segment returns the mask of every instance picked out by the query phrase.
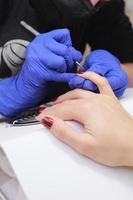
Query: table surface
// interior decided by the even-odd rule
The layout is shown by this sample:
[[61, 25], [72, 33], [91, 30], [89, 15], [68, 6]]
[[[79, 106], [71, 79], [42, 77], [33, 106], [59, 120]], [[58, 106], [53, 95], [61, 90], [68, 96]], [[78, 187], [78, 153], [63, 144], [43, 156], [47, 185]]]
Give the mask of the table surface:
[[[64, 144], [59, 141], [51, 135], [47, 129], [40, 125], [33, 126], [20, 128], [8, 127], [3, 123], [0, 127], [0, 143], [1, 147], [7, 156], [10, 163], [26, 195], [28, 200], [40, 200], [44, 199], [51, 200], [55, 199], [60, 200], [75, 200], [89, 200], [87, 199], [96, 200], [102, 200], [106, 198], [109, 200], [127, 200], [133, 200], [133, 170], [128, 168], [112, 168], [106, 167], [88, 159], [80, 155], [70, 148]], [[125, 94], [120, 100], [123, 105], [128, 112], [133, 115], [133, 89], [128, 89]], [[83, 128], [77, 124], [70, 124], [79, 131]]]

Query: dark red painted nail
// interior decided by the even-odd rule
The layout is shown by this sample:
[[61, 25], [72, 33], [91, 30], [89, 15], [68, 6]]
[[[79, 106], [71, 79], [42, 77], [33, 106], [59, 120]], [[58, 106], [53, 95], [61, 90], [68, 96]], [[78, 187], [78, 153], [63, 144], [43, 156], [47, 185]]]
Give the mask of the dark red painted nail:
[[83, 71], [78, 71], [77, 74], [83, 74], [85, 72]]
[[41, 121], [44, 126], [48, 128], [51, 128], [52, 124], [53, 126], [54, 120], [53, 119], [49, 117], [46, 117]]

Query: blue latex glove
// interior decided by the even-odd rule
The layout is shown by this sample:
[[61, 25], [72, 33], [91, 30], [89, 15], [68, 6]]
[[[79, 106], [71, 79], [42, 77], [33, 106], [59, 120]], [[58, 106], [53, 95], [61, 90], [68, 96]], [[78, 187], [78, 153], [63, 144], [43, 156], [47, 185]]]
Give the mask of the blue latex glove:
[[49, 91], [48, 92], [47, 82], [49, 81], [64, 82], [68, 82], [69, 76], [68, 78], [68, 73], [66, 73], [69, 69], [73, 67], [75, 61], [81, 61], [82, 57], [81, 53], [73, 48], [72, 45], [69, 31], [66, 29], [60, 29], [58, 30], [52, 31], [48, 33], [42, 34], [38, 36], [28, 45], [26, 55], [26, 59], [21, 71], [19, 74], [13, 77], [0, 81], [0, 113], [7, 117], [11, 117], [16, 115], [28, 108], [34, 106], [47, 96]]
[[[95, 72], [100, 75], [106, 78], [111, 86], [116, 96], [119, 97], [121, 96], [127, 87], [128, 85], [128, 79], [127, 75], [121, 67], [120, 61], [117, 58], [107, 51], [103, 50], [96, 50], [91, 53], [90, 54], [86, 59], [83, 71], [91, 71]], [[97, 86], [90, 81], [89, 81], [75, 75], [69, 82], [70, 87], [73, 88], [82, 88], [86, 90], [97, 91]]]

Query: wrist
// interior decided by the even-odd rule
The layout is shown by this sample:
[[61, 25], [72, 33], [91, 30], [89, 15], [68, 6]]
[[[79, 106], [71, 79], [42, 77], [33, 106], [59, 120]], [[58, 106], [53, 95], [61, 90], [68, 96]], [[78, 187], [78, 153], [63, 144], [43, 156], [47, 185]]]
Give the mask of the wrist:
[[31, 107], [35, 106], [37, 104], [45, 98], [48, 92], [47, 89], [47, 84], [45, 83], [42, 85], [38, 83], [39, 84], [32, 82], [32, 80], [27, 76], [26, 78], [25, 74], [21, 74], [21, 76], [18, 76], [16, 82], [17, 82], [16, 86], [17, 84], [17, 90], [19, 94], [20, 101], [19, 101], [21, 106], [24, 110]]
[[18, 93], [16, 86], [16, 76], [15, 76], [8, 78], [1, 81], [0, 88], [0, 114], [6, 117], [11, 117], [16, 114], [16, 111], [18, 107], [19, 102], [18, 97], [19, 96]]

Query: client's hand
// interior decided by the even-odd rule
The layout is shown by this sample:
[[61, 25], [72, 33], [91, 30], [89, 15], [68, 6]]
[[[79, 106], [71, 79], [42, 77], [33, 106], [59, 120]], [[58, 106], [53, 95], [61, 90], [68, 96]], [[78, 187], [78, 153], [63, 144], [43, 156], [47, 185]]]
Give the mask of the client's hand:
[[[46, 126], [50, 129], [54, 136], [70, 146], [77, 151], [83, 155], [88, 157], [96, 161], [105, 165], [112, 166], [133, 166], [133, 119], [124, 109], [116, 98], [111, 88], [106, 80], [102, 76], [98, 75], [93, 72], [87, 72], [79, 76], [89, 80], [96, 84], [101, 94], [97, 94], [79, 89], [74, 90], [67, 93], [61, 96], [55, 101], [55, 105], [53, 107], [45, 109], [37, 118], [39, 120]], [[83, 134], [77, 133], [75, 130], [65, 123], [65, 120], [72, 120], [76, 121], [80, 123], [84, 126], [84, 130]]]

